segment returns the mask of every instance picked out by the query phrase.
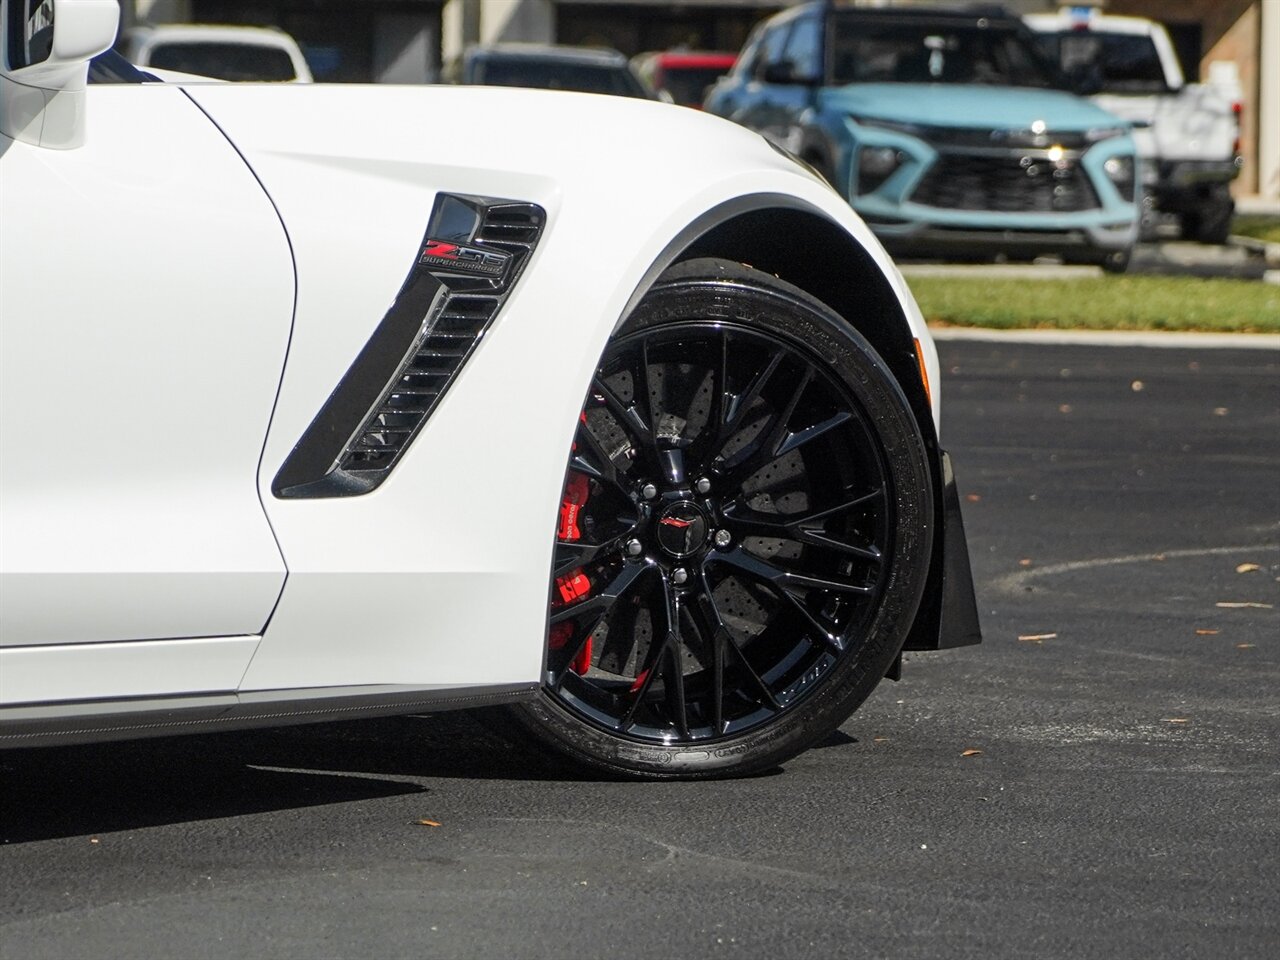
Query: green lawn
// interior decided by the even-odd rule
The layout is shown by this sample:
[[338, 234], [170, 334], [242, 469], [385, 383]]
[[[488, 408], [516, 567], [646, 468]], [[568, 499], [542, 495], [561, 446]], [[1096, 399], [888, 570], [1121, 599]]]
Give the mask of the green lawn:
[[927, 321], [932, 324], [1010, 329], [1019, 328], [1280, 333], [1280, 285], [1240, 280], [1144, 276], [1033, 280], [973, 277], [917, 277], [906, 278]]
[[1234, 218], [1231, 232], [1235, 235], [1250, 237], [1272, 243], [1280, 243], [1280, 217], [1271, 215], [1255, 214], [1240, 214]]

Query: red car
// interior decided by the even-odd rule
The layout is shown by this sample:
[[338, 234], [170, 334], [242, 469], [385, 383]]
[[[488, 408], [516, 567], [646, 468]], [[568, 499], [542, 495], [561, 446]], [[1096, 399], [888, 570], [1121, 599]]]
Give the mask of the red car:
[[736, 54], [719, 52], [668, 51], [639, 54], [631, 60], [633, 69], [655, 90], [666, 93], [675, 103], [700, 109], [707, 89], [718, 79], [729, 71], [736, 61]]

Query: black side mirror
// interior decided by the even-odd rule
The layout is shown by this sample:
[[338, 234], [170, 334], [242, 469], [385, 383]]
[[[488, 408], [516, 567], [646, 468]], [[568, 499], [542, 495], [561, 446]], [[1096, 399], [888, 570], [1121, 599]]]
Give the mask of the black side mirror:
[[817, 84], [817, 78], [809, 76], [797, 74], [794, 63], [788, 60], [765, 64], [761, 73], [762, 81], [769, 84], [809, 85]]

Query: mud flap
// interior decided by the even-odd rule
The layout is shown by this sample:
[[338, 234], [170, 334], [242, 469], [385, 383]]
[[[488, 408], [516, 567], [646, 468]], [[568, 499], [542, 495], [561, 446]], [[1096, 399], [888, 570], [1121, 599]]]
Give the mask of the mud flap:
[[943, 450], [940, 454], [942, 480], [941, 549], [935, 551], [924, 599], [903, 649], [910, 651], [946, 649], [981, 643], [981, 631], [974, 587], [956, 482], [949, 455]]

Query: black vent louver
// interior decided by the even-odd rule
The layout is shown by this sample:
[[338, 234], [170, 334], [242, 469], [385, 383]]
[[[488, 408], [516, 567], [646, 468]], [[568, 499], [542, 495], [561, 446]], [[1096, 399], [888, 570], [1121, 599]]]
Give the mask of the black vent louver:
[[529, 203], [459, 195], [441, 195], [437, 200], [426, 234], [408, 278], [382, 322], [282, 467], [273, 484], [274, 495], [286, 498], [360, 495], [376, 488], [386, 477], [439, 402], [499, 312], [534, 249], [546, 220], [542, 207]]

